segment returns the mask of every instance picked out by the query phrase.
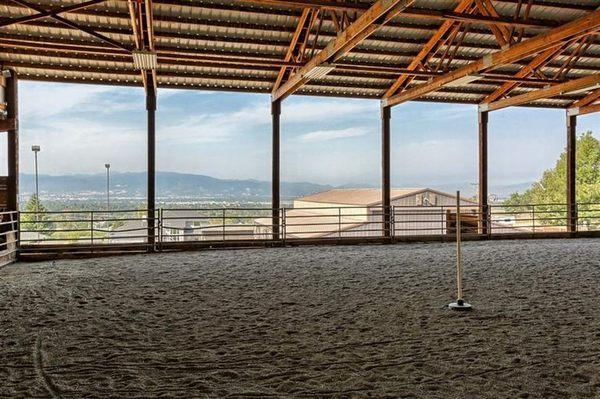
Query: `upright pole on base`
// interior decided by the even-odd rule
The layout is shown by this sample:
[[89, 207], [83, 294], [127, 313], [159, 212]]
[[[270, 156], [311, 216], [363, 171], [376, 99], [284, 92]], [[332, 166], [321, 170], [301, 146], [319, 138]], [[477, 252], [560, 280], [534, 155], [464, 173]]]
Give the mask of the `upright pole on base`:
[[457, 260], [456, 269], [457, 297], [457, 301], [449, 304], [448, 307], [453, 310], [471, 310], [472, 306], [464, 301], [463, 297], [462, 282], [462, 261], [461, 238], [462, 229], [461, 222], [461, 214], [460, 191], [457, 191], [456, 196], [456, 262]]

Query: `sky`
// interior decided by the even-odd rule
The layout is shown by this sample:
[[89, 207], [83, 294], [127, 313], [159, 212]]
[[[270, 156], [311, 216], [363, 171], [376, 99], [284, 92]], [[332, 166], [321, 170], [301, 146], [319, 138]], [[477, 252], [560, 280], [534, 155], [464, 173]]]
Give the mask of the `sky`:
[[[34, 167], [31, 145], [40, 145], [39, 164], [40, 174], [104, 173], [104, 163], [110, 163], [113, 172], [144, 171], [146, 166], [146, 116], [143, 90], [137, 88], [32, 82], [22, 81], [20, 85], [20, 167], [22, 173], [33, 173]], [[201, 174], [221, 178], [269, 180], [271, 157], [271, 120], [269, 96], [265, 94], [241, 94], [220, 92], [159, 89], [157, 116], [157, 170]], [[379, 100], [294, 96], [283, 101], [281, 121], [282, 181], [305, 181], [335, 185], [359, 185], [378, 186], [380, 182], [381, 149]], [[413, 102], [394, 107], [392, 114], [392, 183], [395, 187], [436, 186], [456, 183], [467, 184], [477, 182], [477, 112], [475, 106]], [[509, 185], [538, 180], [544, 170], [552, 167], [566, 144], [565, 115], [563, 110], [546, 110], [530, 108], [512, 108], [490, 113], [489, 138], [490, 185]], [[578, 133], [591, 130], [600, 138], [600, 113], [578, 118]]]

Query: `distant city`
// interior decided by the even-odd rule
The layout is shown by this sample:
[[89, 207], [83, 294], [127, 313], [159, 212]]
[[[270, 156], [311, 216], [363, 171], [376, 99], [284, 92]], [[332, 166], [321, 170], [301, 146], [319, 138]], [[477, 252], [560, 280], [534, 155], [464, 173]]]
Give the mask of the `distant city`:
[[[270, 202], [271, 188], [270, 182], [250, 179], [246, 180], [222, 179], [202, 175], [168, 172], [157, 172], [157, 199], [159, 203], [180, 206], [203, 204], [213, 206], [260, 204], [268, 206]], [[39, 175], [39, 188], [40, 198], [49, 209], [59, 209], [84, 205], [103, 204], [106, 198], [106, 174], [78, 174], [74, 175]], [[136, 207], [145, 202], [146, 174], [142, 172], [127, 172], [123, 173], [112, 173], [110, 177], [110, 200], [113, 207], [118, 208]], [[336, 188], [348, 188], [363, 187], [378, 188], [377, 184], [362, 184], [338, 186], [326, 185], [307, 182], [282, 182], [282, 199], [289, 203], [299, 197]], [[452, 193], [459, 188], [467, 197], [476, 195], [477, 186], [467, 182], [454, 184], [436, 185], [423, 184], [418, 186], [433, 188]], [[490, 191], [497, 200], [501, 200], [513, 193], [527, 189], [531, 182], [509, 185], [491, 186]], [[21, 174], [20, 179], [20, 200], [25, 203], [35, 191], [35, 174]]]

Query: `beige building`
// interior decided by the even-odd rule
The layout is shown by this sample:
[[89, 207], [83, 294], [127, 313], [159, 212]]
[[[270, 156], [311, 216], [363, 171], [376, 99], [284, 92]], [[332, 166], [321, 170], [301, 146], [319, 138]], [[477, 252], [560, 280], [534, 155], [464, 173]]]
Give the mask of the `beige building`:
[[[285, 212], [285, 228], [286, 238], [325, 238], [363, 236], [380, 236], [382, 231], [382, 205], [380, 189], [335, 189], [295, 199], [293, 203], [293, 208]], [[404, 188], [391, 190], [391, 203], [394, 209], [394, 235], [426, 235], [446, 233], [446, 215], [448, 211], [455, 212], [456, 196], [428, 188]], [[257, 238], [268, 238], [271, 233], [271, 218], [256, 219], [255, 231]], [[462, 213], [470, 212], [475, 214], [479, 211], [476, 202], [461, 197]]]

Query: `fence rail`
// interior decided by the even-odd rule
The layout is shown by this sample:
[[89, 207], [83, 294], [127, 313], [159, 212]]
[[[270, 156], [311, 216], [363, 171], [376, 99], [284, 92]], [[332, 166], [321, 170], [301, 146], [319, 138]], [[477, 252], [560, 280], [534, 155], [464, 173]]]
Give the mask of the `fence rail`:
[[18, 214], [18, 212], [4, 211], [6, 212], [0, 212], [0, 267], [13, 262], [17, 256], [19, 245]]
[[[66, 211], [3, 213], [3, 217], [11, 219], [2, 222], [11, 230], [0, 234], [0, 238], [12, 232], [18, 238], [13, 242], [24, 251], [38, 251], [72, 247], [93, 252], [104, 247], [122, 247], [129, 251], [161, 250], [185, 243], [224, 244], [259, 242], [293, 242], [297, 241], [425, 237], [445, 237], [456, 233], [456, 208], [449, 205], [433, 206], [394, 206], [387, 212], [380, 206], [352, 206], [297, 208], [200, 208], [186, 209], [162, 208], [154, 212], [154, 229], [148, 229], [148, 210], [82, 211]], [[466, 235], [480, 235], [493, 236], [566, 232], [569, 225], [567, 204], [503, 205], [490, 205], [485, 213], [480, 206], [467, 203], [461, 206], [461, 232]], [[575, 212], [578, 231], [600, 231], [600, 203], [579, 203]], [[391, 219], [389, 224], [383, 219], [388, 213]]]

